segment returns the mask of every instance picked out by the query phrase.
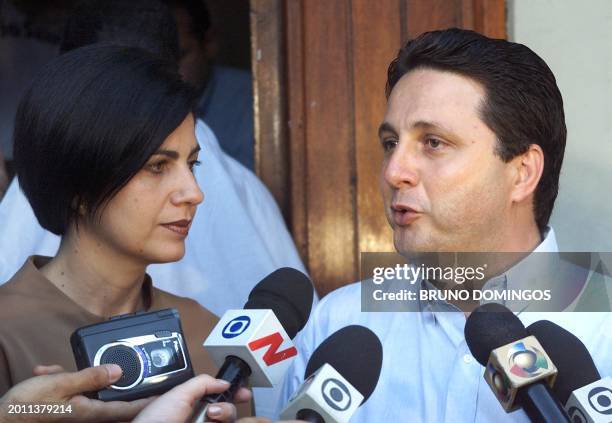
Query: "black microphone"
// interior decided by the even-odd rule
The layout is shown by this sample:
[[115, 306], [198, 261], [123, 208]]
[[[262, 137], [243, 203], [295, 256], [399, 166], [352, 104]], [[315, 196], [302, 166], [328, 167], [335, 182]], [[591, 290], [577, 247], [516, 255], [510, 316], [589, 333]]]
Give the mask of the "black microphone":
[[298, 353], [291, 340], [304, 326], [309, 318], [313, 299], [313, 285], [306, 275], [293, 268], [282, 268], [273, 272], [257, 284], [250, 293], [244, 309], [226, 311], [204, 343], [204, 346], [220, 369], [216, 377], [230, 382], [230, 389], [220, 394], [211, 394], [202, 398], [195, 409], [192, 421], [200, 422], [205, 420], [207, 406], [212, 403], [231, 401], [237, 390], [249, 380], [252, 386], [261, 387], [270, 387], [279, 383], [283, 378], [291, 362]]
[[498, 304], [485, 304], [475, 309], [467, 320], [465, 328], [465, 339], [472, 354], [485, 368], [484, 377], [505, 411], [510, 413], [521, 406], [531, 421], [548, 423], [569, 422], [569, 418], [560, 403], [553, 397], [550, 387], [555, 381], [557, 369], [535, 337], [529, 335], [521, 321], [507, 308]]
[[377, 384], [381, 372], [383, 354], [380, 339], [370, 330], [360, 325], [351, 325], [337, 331], [319, 345], [308, 361], [305, 373], [305, 381], [292, 397], [280, 417], [289, 420], [297, 419], [312, 423], [347, 423], [359, 406], [369, 398]]
[[586, 346], [572, 333], [550, 321], [543, 320], [531, 324], [526, 330], [538, 339], [558, 368], [558, 373], [556, 381], [552, 389], [557, 398], [563, 403], [572, 423], [612, 423], [612, 378], [601, 378], [601, 377]]

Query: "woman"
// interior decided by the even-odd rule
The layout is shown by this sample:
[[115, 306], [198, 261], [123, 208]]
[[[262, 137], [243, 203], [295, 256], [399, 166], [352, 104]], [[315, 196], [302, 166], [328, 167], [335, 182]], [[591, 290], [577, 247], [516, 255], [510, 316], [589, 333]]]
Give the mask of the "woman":
[[145, 270], [148, 264], [178, 261], [185, 253], [184, 243], [197, 207], [204, 198], [191, 172], [198, 163], [198, 147], [194, 133], [194, 120], [191, 112], [193, 93], [177, 74], [174, 66], [140, 49], [94, 44], [60, 56], [43, 69], [24, 96], [17, 112], [14, 136], [14, 158], [17, 176], [41, 226], [62, 237], [59, 251], [54, 258], [30, 257], [13, 278], [0, 287], [0, 396], [13, 385], [30, 377], [36, 365], [54, 363], [71, 372], [76, 367], [68, 338], [75, 329], [122, 314], [173, 307], [179, 311], [195, 373], [216, 374], [215, 366], [201, 345], [217, 321], [217, 317], [192, 300], [178, 297], [154, 288]]

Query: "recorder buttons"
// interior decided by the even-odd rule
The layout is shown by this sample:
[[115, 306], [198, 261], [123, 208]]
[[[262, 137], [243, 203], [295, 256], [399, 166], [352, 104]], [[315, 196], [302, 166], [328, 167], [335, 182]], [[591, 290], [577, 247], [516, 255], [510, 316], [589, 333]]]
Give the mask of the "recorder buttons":
[[172, 336], [172, 332], [171, 331], [167, 331], [163, 330], [162, 331], [158, 331], [154, 333], [155, 337], [158, 338], [168, 338]]
[[135, 315], [135, 313], [125, 313], [127, 314], [123, 314], [115, 316], [111, 316], [109, 319], [109, 320], [122, 319], [131, 316]]

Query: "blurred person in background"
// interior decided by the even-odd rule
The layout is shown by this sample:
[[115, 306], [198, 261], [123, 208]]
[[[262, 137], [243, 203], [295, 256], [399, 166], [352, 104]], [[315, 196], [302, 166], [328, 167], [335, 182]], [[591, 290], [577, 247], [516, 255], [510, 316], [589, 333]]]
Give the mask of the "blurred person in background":
[[164, 0], [172, 9], [176, 18], [179, 34], [180, 54], [179, 61], [180, 71], [186, 80], [194, 85], [200, 96], [196, 110], [196, 116], [206, 122], [218, 138], [221, 148], [228, 154], [249, 169], [254, 169], [253, 95], [252, 90], [252, 78], [250, 73], [244, 70], [215, 63], [217, 52], [216, 33], [209, 10], [203, 0]]

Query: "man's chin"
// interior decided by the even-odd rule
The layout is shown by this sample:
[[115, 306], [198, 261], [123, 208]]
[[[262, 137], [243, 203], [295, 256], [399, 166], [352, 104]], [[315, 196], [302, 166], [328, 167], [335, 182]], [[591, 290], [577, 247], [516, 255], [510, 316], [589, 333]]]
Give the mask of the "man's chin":
[[400, 228], [396, 228], [394, 231], [394, 245], [397, 252], [404, 255], [417, 253], [437, 251], [435, 247], [430, 240], [426, 240], [419, 237], [418, 235], [407, 232], [406, 229]]

